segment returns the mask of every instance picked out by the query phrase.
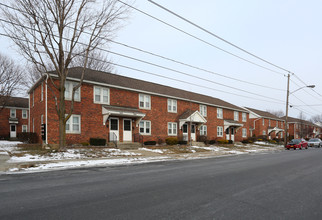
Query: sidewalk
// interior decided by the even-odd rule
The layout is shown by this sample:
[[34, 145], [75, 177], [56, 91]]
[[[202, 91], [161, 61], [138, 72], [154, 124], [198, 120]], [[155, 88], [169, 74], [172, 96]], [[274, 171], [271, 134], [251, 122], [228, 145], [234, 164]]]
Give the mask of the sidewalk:
[[95, 149], [88, 148], [84, 149], [75, 149], [71, 148], [67, 149], [67, 152], [61, 152], [51, 153], [47, 155], [32, 155], [27, 152], [17, 152], [17, 148], [13, 145], [4, 148], [0, 141], [0, 174], [9, 173], [7, 174], [23, 172], [37, 172], [82, 167], [105, 166], [127, 165], [131, 164], [146, 163], [161, 161], [196, 159], [208, 158], [246, 154], [253, 154], [274, 152], [284, 150], [283, 146], [277, 145], [239, 145], [235, 144], [235, 146], [230, 148], [221, 146], [200, 147], [194, 146], [184, 148], [183, 153], [174, 152], [168, 149], [159, 147], [159, 149], [141, 148], [137, 150], [123, 150], [107, 148]]

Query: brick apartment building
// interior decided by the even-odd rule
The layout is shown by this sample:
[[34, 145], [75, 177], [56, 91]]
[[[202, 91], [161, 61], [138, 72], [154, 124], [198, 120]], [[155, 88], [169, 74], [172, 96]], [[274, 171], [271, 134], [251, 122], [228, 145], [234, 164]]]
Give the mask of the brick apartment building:
[[[212, 97], [141, 80], [103, 72], [86, 69], [82, 86], [76, 91], [73, 115], [66, 124], [66, 139], [68, 144], [88, 142], [90, 138], [103, 138], [109, 141], [116, 140], [120, 142], [157, 141], [164, 142], [167, 137], [176, 137], [180, 140], [187, 140], [198, 141], [200, 136], [207, 136], [208, 140], [217, 139], [224, 139], [236, 141], [240, 141], [249, 137], [250, 120], [248, 111], [222, 100]], [[50, 89], [51, 81], [45, 82], [46, 78], [42, 78], [28, 91], [30, 99], [30, 131], [37, 132], [40, 137], [41, 124], [46, 124], [46, 144], [58, 144], [58, 117], [56, 113], [54, 98]], [[65, 86], [66, 106], [67, 112], [70, 107], [70, 101], [73, 84], [80, 80], [81, 68], [71, 68]]]
[[28, 102], [29, 102], [28, 98], [12, 97], [7, 98], [3, 97], [0, 97], [0, 139], [7, 139], [9, 138], [14, 139], [16, 138], [18, 133], [23, 132], [28, 132], [28, 126], [29, 110], [28, 106], [29, 106]]
[[270, 139], [278, 138], [281, 139], [284, 137], [285, 121], [282, 119], [266, 111], [263, 111], [247, 107], [244, 108], [249, 111], [250, 129], [250, 136], [254, 135], [257, 136], [262, 136], [260, 135], [266, 136]]
[[[291, 117], [288, 117], [288, 132], [290, 137], [297, 138], [312, 138], [321, 135], [321, 127], [309, 121]], [[282, 118], [285, 120], [285, 117]]]

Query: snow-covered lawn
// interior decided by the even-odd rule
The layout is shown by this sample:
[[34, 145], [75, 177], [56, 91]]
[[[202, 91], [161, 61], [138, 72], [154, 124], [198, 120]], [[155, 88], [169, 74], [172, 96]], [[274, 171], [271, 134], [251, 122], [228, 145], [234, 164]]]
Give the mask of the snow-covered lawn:
[[5, 163], [14, 165], [17, 164], [17, 168], [11, 168], [8, 172], [14, 172], [18, 171], [29, 172], [48, 170], [53, 170], [80, 167], [127, 164], [140, 163], [144, 163], [158, 161], [181, 159], [194, 159], [218, 156], [234, 155], [266, 152], [271, 151], [282, 150], [284, 146], [280, 145], [269, 144], [265, 142], [256, 142], [253, 144], [235, 144], [234, 147], [214, 146], [212, 145], [207, 147], [191, 146], [187, 146], [155, 147], [144, 147], [137, 150], [124, 150], [112, 148], [69, 148], [64, 152], [60, 152], [48, 150], [41, 150], [16, 147], [21, 142], [0, 141], [0, 157], [3, 155], [10, 156], [10, 159]]

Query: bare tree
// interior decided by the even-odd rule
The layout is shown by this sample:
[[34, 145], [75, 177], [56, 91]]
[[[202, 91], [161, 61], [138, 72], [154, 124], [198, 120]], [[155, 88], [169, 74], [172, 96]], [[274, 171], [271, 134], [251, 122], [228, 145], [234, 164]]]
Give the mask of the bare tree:
[[21, 69], [13, 60], [8, 57], [1, 54], [0, 55], [0, 110], [1, 110], [6, 106], [8, 99], [9, 101], [10, 96], [16, 95], [22, 92], [23, 88], [23, 73]]
[[315, 123], [319, 122], [322, 123], [322, 114], [320, 115], [316, 115], [312, 116], [310, 120], [311, 120], [311, 122]]
[[[107, 72], [111, 73], [114, 72], [114, 67], [111, 65], [112, 61], [100, 51], [91, 51], [89, 54], [87, 64], [87, 68], [95, 70]], [[76, 56], [73, 60], [71, 64], [73, 67], [83, 66], [83, 65], [85, 61], [85, 57], [83, 56]]]
[[305, 138], [309, 133], [309, 128], [307, 123], [306, 122], [306, 118], [304, 114], [302, 113], [304, 112], [300, 112], [298, 118], [299, 118], [299, 122], [298, 133], [301, 138]]
[[[90, 53], [106, 43], [114, 36], [117, 30], [121, 27], [121, 22], [128, 16], [128, 7], [116, 0], [54, 0], [11, 0], [11, 5], [15, 10], [6, 8], [1, 12], [8, 22], [3, 22], [4, 29], [11, 39], [18, 47], [24, 57], [30, 62], [34, 64], [38, 72], [42, 72], [47, 75], [49, 88], [52, 92], [59, 121], [59, 146], [61, 149], [65, 148], [66, 142], [66, 123], [73, 111], [74, 107], [74, 100], [75, 92], [82, 84]], [[68, 70], [73, 60], [76, 56], [84, 56], [82, 72], [80, 82], [73, 87], [72, 93], [71, 108], [65, 109], [65, 83], [68, 76]], [[50, 67], [52, 67], [58, 77], [54, 77], [49, 74]]]
[[278, 117], [282, 117], [286, 114], [282, 111], [284, 110], [268, 110], [266, 111]]

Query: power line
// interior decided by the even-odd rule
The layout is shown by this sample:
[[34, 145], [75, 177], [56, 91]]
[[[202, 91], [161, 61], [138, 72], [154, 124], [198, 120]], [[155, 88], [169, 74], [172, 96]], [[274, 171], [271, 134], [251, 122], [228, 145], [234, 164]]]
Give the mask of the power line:
[[[147, 64], [151, 65], [168, 70], [187, 76], [191, 77], [208, 82], [219, 85], [229, 88], [233, 89], [247, 93], [257, 96], [260, 96], [269, 99], [281, 102], [283, 101], [277, 99], [251, 92], [231, 86], [220, 83], [207, 79], [183, 72], [159, 65], [149, 62], [136, 58], [121, 54], [114, 52], [101, 48], [97, 47], [97, 49], [111, 53], [130, 59]], [[21, 26], [23, 25], [12, 23], [14, 22], [9, 22], [2, 19], [0, 19], [1, 21], [6, 22], [13, 25]], [[76, 42], [79, 44], [87, 46], [86, 45], [86, 44], [80, 42]], [[32, 28], [23, 26], [23, 28], [30, 29], [32, 30]], [[64, 40], [66, 40], [68, 41], [69, 39], [64, 38]], [[39, 32], [38, 30], [35, 31]]]
[[[274, 101], [270, 101], [247, 96], [229, 92], [217, 89], [211, 88], [213, 87], [209, 87], [202, 85], [201, 85], [194, 83], [189, 82], [182, 80], [176, 79], [171, 77], [165, 76], [159, 74], [153, 73], [135, 68], [124, 65], [118, 64], [111, 62], [102, 60], [92, 57], [91, 58], [98, 61], [110, 63], [112, 65], [118, 66], [124, 68], [136, 71], [142, 73], [144, 73], [162, 78], [169, 79], [174, 81], [183, 83], [195, 86], [202, 88], [205, 88], [213, 91], [222, 92], [226, 94], [230, 94], [241, 97], [248, 98], [255, 100], [267, 102], [280, 104], [284, 104], [284, 102], [279, 100], [277, 100], [281, 102]], [[10, 36], [6, 34], [0, 33], [1, 36], [10, 37]], [[39, 45], [41, 44], [37, 43], [35, 43]], [[34, 42], [29, 42], [32, 43]], [[82, 56], [84, 55], [79, 55]]]
[[[163, 56], [144, 50], [115, 41], [108, 39], [104, 37], [98, 37], [102, 39], [108, 40], [113, 43], [129, 48], [148, 54], [167, 60], [173, 62], [186, 66], [215, 75], [216, 75], [229, 79], [233, 80], [252, 85], [262, 87], [260, 88], [265, 88], [272, 89], [280, 91], [286, 91], [286, 90], [258, 84], [243, 80], [232, 77], [227, 76], [223, 74], [218, 73], [198, 67], [179, 61], [169, 58]], [[24, 13], [26, 13], [20, 10], [5, 4], [1, 3], [0, 4], [1, 5], [17, 11]], [[106, 51], [114, 54], [122, 56], [122, 55], [110, 51]], [[9, 22], [3, 19], [0, 19], [1, 21], [9, 23]], [[91, 34], [91, 33], [84, 31], [85, 34]], [[74, 27], [71, 27], [67, 26], [69, 28], [73, 28], [74, 30]], [[55, 21], [50, 21], [50, 20], [48, 21], [53, 22]], [[18, 24], [13, 24], [16, 25]], [[29, 27], [24, 27], [27, 28]]]
[[290, 71], [285, 69], [266, 60], [246, 50], [230, 42], [206, 29], [196, 24], [185, 18], [170, 10], [155, 2], [151, 0], [148, 0], [148, 1], [162, 9], [183, 20], [203, 31], [230, 45], [242, 51], [247, 54], [252, 56], [260, 60], [277, 68], [287, 72], [291, 72]]
[[145, 12], [139, 9], [124, 2], [120, 0], [116, 0], [139, 12], [160, 22], [176, 30], [202, 42], [208, 45], [224, 52], [228, 54], [238, 58], [242, 60], [257, 66], [275, 73], [285, 76], [285, 74], [271, 69], [256, 63], [241, 57], [228, 51], [221, 48], [198, 37], [172, 25], [160, 19]]

